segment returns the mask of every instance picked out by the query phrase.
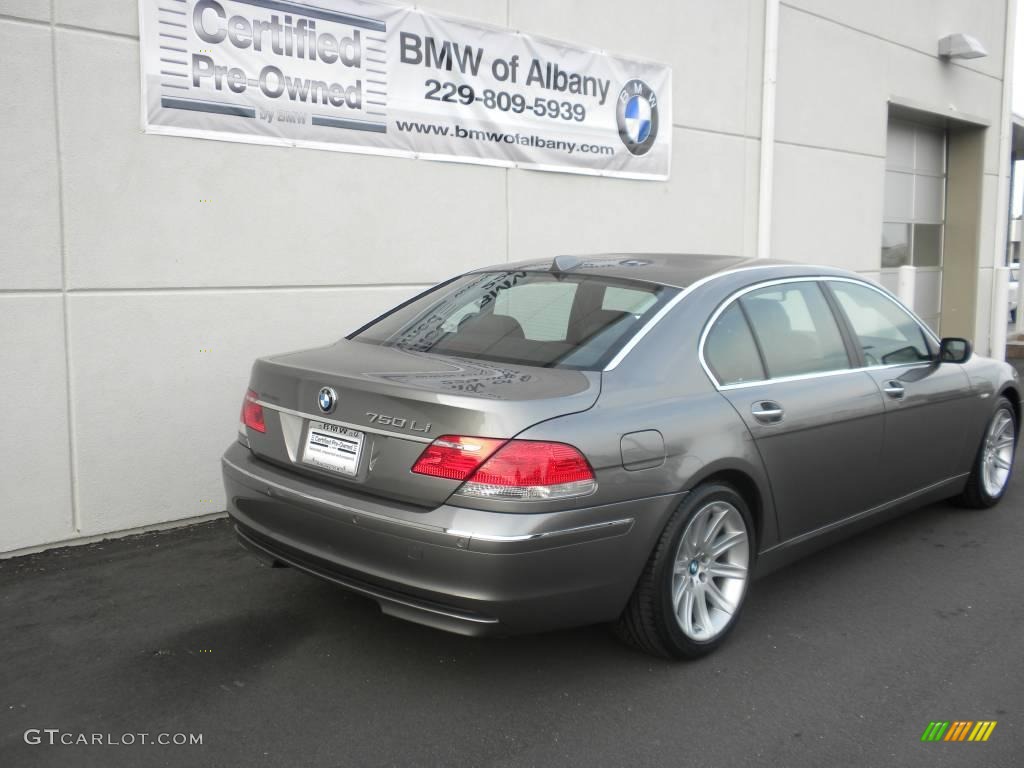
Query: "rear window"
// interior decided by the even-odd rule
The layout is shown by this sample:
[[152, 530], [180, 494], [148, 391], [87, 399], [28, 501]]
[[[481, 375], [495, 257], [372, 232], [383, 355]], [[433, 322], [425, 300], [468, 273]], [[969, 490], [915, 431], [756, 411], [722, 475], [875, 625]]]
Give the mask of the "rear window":
[[357, 341], [415, 351], [534, 366], [581, 369], [602, 369], [642, 326], [677, 292], [678, 288], [585, 275], [514, 271], [469, 274], [440, 286], [402, 306], [349, 337]]

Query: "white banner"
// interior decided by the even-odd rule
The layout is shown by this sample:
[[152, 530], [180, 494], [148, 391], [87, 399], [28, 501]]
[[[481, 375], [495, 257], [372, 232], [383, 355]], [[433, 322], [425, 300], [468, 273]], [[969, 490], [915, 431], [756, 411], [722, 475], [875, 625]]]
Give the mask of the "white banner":
[[671, 69], [661, 64], [617, 56], [501, 29], [367, 0], [317, 0], [316, 4], [286, 0], [140, 0], [140, 29], [143, 125], [149, 133], [447, 160], [642, 179], [668, 179], [672, 138]]

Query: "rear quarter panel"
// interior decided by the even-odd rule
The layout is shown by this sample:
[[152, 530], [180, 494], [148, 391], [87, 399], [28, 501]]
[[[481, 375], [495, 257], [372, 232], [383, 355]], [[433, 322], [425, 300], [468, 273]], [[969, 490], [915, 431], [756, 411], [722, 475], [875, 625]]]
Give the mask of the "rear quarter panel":
[[[759, 548], [775, 545], [779, 536], [768, 478], [749, 430], [729, 402], [713, 386], [697, 359], [697, 345], [705, 321], [720, 299], [715, 292], [702, 296], [695, 294], [684, 299], [614, 368], [602, 373], [601, 394], [593, 407], [585, 412], [549, 420], [525, 430], [519, 437], [530, 439], [560, 440], [579, 446], [594, 466], [600, 490], [586, 501], [589, 506], [687, 491], [706, 479], [724, 471], [743, 473], [759, 497], [751, 502], [759, 536]], [[656, 466], [626, 469], [623, 465], [622, 438], [631, 432], [655, 430], [664, 438], [664, 460]], [[673, 510], [669, 510], [656, 529], [659, 533]]]

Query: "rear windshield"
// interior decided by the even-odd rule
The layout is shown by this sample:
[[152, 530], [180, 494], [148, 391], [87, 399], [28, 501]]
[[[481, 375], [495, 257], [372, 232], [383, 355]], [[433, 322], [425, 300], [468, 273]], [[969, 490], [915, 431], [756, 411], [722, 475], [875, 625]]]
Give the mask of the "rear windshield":
[[414, 351], [450, 355], [532, 366], [600, 370], [659, 309], [678, 292], [677, 288], [593, 276], [520, 271], [498, 271], [469, 274], [444, 284], [402, 306], [348, 337], [357, 341]]

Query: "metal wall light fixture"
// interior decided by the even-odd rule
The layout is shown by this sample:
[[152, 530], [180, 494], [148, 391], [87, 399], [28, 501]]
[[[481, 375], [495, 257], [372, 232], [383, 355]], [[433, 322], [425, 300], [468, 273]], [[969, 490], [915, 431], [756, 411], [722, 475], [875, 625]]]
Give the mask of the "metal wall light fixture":
[[989, 54], [980, 41], [969, 35], [962, 33], [954, 33], [941, 38], [938, 42], [938, 55], [943, 58], [950, 59], [970, 59], [984, 57]]

